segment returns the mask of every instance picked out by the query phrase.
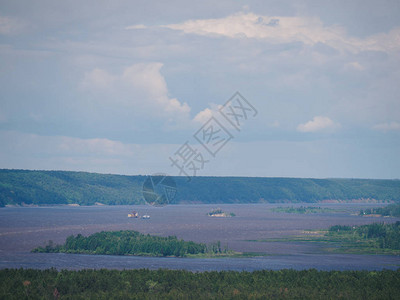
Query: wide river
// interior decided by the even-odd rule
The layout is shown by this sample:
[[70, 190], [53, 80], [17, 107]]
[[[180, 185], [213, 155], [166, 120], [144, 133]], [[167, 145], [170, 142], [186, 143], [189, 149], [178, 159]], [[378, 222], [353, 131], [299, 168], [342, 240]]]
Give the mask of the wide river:
[[[304, 269], [315, 268], [319, 270], [369, 270], [396, 269], [400, 267], [400, 256], [334, 254], [324, 251], [325, 245], [320, 243], [280, 242], [257, 242], [253, 240], [287, 237], [300, 234], [305, 230], [325, 229], [332, 225], [356, 225], [377, 222], [396, 222], [397, 218], [368, 218], [355, 215], [362, 208], [373, 207], [377, 204], [318, 204], [318, 206], [343, 210], [343, 212], [311, 214], [304, 215], [271, 212], [271, 208], [285, 205], [269, 204], [237, 205], [172, 205], [160, 208], [147, 206], [108, 206], [74, 207], [65, 206], [45, 207], [0, 208], [0, 268], [35, 268], [42, 269], [54, 267], [58, 269], [76, 269], [91, 268], [126, 269], [143, 268], [156, 269], [163, 268], [196, 271], [227, 270], [243, 270], [250, 271], [262, 269], [270, 269], [274, 270], [287, 268]], [[252, 258], [228, 258], [214, 259], [168, 258], [66, 254], [41, 254], [29, 253], [32, 248], [45, 245], [49, 239], [57, 243], [63, 243], [68, 235], [81, 233], [87, 235], [95, 232], [128, 229], [160, 236], [175, 235], [179, 238], [206, 243], [221, 241], [222, 245], [236, 251], [261, 253], [265, 255]], [[206, 216], [210, 210], [218, 207], [227, 212], [233, 212], [237, 216], [230, 218], [213, 218]], [[141, 215], [149, 214], [151, 219], [138, 219], [128, 218], [127, 214], [134, 209]], [[293, 206], [308, 206], [311, 204], [297, 204]]]

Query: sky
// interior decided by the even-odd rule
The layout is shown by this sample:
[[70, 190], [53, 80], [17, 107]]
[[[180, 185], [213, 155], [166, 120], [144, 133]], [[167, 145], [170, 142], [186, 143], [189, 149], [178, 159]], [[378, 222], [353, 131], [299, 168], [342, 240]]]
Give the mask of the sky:
[[[400, 178], [400, 1], [379, 1], [324, 1], [106, 1], [0, 0], [0, 168], [47, 170], [66, 170], [133, 175], [160, 173], [191, 176], [245, 176], [335, 178]], [[240, 125], [235, 127], [233, 116], [222, 112], [230, 107], [236, 111], [241, 103], [248, 106], [238, 118]], [[243, 98], [232, 97], [238, 91]]]

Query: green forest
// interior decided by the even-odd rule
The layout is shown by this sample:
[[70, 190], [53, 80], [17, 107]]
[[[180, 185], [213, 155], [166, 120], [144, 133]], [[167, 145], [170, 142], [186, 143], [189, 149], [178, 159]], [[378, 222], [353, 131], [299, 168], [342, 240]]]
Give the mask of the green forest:
[[331, 252], [355, 254], [373, 254], [400, 255], [400, 221], [391, 224], [377, 223], [357, 226], [339, 225], [335, 225], [326, 230], [306, 231], [300, 235], [278, 238], [272, 238], [256, 240], [250, 240], [248, 241], [267, 242], [290, 242], [313, 243], [320, 243], [324, 251]]
[[214, 255], [228, 253], [228, 249], [222, 249], [220, 242], [207, 245], [190, 241], [179, 240], [175, 236], [163, 237], [142, 234], [136, 231], [126, 230], [108, 232], [104, 231], [85, 237], [80, 234], [67, 237], [66, 242], [62, 245], [54, 245], [51, 240], [45, 247], [39, 247], [32, 250], [32, 252], [41, 253], [53, 253], [58, 252], [69, 253], [92, 254], [115, 255], [161, 256], [167, 256], [184, 257], [192, 255], [201, 254], [205, 255], [207, 254]]
[[385, 207], [371, 208], [363, 210], [360, 211], [359, 215], [377, 215], [395, 217], [400, 217], [400, 204], [391, 204]]
[[131, 270], [89, 270], [73, 271], [50, 269], [44, 270], [22, 269], [2, 269], [0, 273], [0, 299], [18, 300], [23, 299], [140, 299], [353, 299], [398, 299], [400, 292], [400, 270], [394, 271], [389, 270], [379, 271], [318, 271], [314, 269], [298, 271], [292, 270], [242, 272], [232, 271], [216, 271], [196, 273], [182, 270], [149, 270], [145, 269]]
[[270, 210], [274, 212], [285, 213], [305, 214], [322, 213], [328, 213], [337, 212], [337, 210], [329, 208], [323, 208], [314, 206], [310, 206], [304, 207], [306, 206], [295, 207], [292, 206], [288, 207], [279, 207], [273, 208]]
[[32, 252], [37, 253], [67, 253], [84, 254], [119, 255], [154, 256], [197, 257], [230, 256], [240, 255], [240, 253], [230, 251], [225, 247], [223, 248], [220, 241], [208, 244], [198, 243], [190, 241], [179, 240], [176, 236], [163, 237], [143, 234], [136, 231], [128, 230], [122, 230], [120, 231], [104, 231], [90, 235], [86, 237], [80, 234], [67, 237], [66, 242], [62, 245], [55, 245], [51, 240], [46, 246], [33, 249]]
[[235, 214], [231, 212], [231, 213], [224, 212], [221, 208], [215, 208], [217, 209], [213, 209], [208, 213], [207, 214], [207, 215], [212, 217], [213, 216], [217, 216], [215, 215], [220, 216], [229, 217], [233, 217], [237, 216]]
[[[387, 202], [391, 201], [400, 202], [400, 180], [350, 179], [321, 179], [299, 178], [235, 177], [195, 177], [189, 182], [186, 177], [173, 177], [177, 187], [177, 194], [171, 204], [188, 203], [268, 203], [299, 202], [313, 203], [325, 200], [339, 200], [344, 201], [366, 199]], [[122, 205], [141, 204], [145, 203], [142, 193], [142, 186], [147, 176], [131, 176], [63, 171], [36, 171], [0, 169], [0, 206], [11, 205], [44, 205], [67, 204], [92, 205], [99, 203], [110, 205]]]
[[381, 251], [384, 253], [400, 255], [400, 221], [392, 224], [376, 223], [358, 226], [351, 226], [337, 225], [330, 227], [327, 236], [340, 240], [344, 243], [351, 243], [347, 246], [359, 249], [363, 249], [366, 251], [374, 252], [378, 249], [387, 250], [393, 250], [391, 251]]

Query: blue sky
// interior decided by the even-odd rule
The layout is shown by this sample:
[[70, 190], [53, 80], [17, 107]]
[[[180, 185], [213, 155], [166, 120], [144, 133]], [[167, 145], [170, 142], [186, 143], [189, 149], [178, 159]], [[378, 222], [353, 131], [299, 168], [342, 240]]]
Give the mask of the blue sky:
[[[171, 159], [186, 141], [208, 161], [195, 175], [376, 178], [400, 178], [400, 1], [111, 1], [0, 1], [0, 168], [60, 170], [79, 170], [104, 173], [133, 174], [148, 174], [160, 172], [178, 175], [179, 169], [171, 165]], [[214, 115], [233, 136], [215, 157], [209, 155], [193, 136]], [[240, 132], [225, 122], [218, 110], [238, 90], [257, 110], [257, 115], [243, 122]]]

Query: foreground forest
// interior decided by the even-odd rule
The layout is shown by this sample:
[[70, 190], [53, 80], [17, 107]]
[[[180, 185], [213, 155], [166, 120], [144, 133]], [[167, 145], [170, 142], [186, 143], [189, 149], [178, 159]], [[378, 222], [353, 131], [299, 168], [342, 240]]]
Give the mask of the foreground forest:
[[54, 269], [44, 270], [20, 269], [2, 269], [0, 273], [0, 299], [172, 299], [323, 299], [397, 299], [400, 294], [400, 270], [394, 271], [387, 270], [381, 271], [318, 271], [314, 269], [299, 271], [291, 270], [242, 272], [230, 271], [193, 273], [188, 271], [178, 270], [159, 270], [153, 271], [145, 269], [131, 270], [104, 270], [58, 271]]
[[[184, 177], [173, 177], [177, 186], [177, 194], [173, 203], [216, 203], [307, 202], [311, 203], [326, 200], [344, 200], [342, 201], [365, 199], [400, 202], [400, 180], [348, 179], [269, 178], [251, 177], [194, 177], [190, 182]], [[37, 171], [0, 169], [0, 206], [10, 205], [37, 205], [68, 204], [93, 205], [97, 202], [112, 205], [143, 204], [142, 187], [147, 176], [130, 176], [64, 171]]]

